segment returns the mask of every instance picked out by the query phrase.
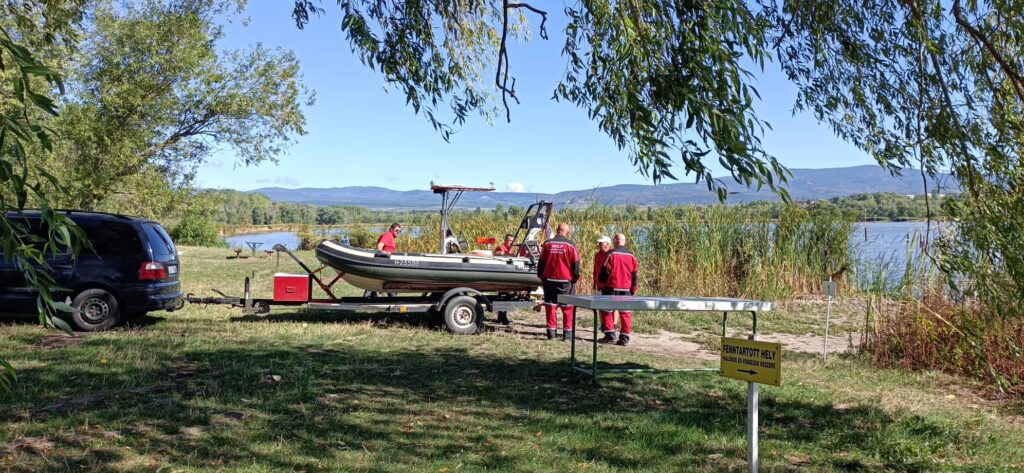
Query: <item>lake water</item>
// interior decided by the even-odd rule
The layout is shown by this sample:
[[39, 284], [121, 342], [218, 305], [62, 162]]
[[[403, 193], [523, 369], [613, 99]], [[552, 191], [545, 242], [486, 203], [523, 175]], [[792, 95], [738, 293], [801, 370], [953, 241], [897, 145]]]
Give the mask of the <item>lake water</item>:
[[[297, 249], [299, 245], [299, 240], [297, 232], [269, 232], [265, 233], [260, 233], [230, 236], [224, 239], [230, 248], [248, 248], [245, 242], [263, 242], [261, 249], [270, 249], [276, 244], [281, 244], [291, 250]], [[345, 227], [331, 227], [327, 228], [319, 228], [315, 231], [321, 235], [342, 235], [345, 242], [348, 229]], [[385, 227], [368, 227], [367, 229], [373, 234], [381, 234], [385, 229]], [[409, 231], [412, 237], [417, 238], [420, 231], [420, 227], [412, 227]]]
[[293, 250], [298, 247], [299, 239], [296, 232], [271, 232], [267, 233], [263, 233], [240, 235], [226, 237], [225, 240], [229, 247], [236, 248], [247, 248], [246, 242], [263, 242], [262, 248], [270, 249], [277, 244], [281, 244], [288, 248]]
[[[872, 260], [893, 257], [897, 259], [905, 259], [908, 249], [916, 251], [924, 247], [927, 227], [926, 222], [864, 222], [856, 224], [856, 230], [852, 236], [851, 243], [861, 260]], [[927, 236], [929, 240], [933, 241], [938, 231], [934, 223]]]

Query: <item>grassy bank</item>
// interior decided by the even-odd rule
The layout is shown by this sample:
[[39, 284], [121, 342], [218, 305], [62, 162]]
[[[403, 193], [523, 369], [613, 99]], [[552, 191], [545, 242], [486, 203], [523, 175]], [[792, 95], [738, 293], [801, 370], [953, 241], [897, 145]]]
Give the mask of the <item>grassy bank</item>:
[[[779, 205], [767, 208], [713, 205], [704, 207], [680, 206], [640, 210], [631, 214], [623, 207], [596, 207], [558, 210], [553, 222], [568, 222], [576, 229], [572, 236], [584, 254], [580, 292], [590, 292], [594, 243], [598, 236], [620, 231], [632, 237], [629, 245], [642, 261], [640, 292], [647, 294], [768, 298], [777, 301], [820, 294], [820, 282], [831, 278], [838, 282], [840, 293], [865, 301], [860, 315], [862, 340], [878, 342], [865, 345], [881, 365], [941, 369], [982, 379], [1009, 392], [1024, 394], [1024, 372], [1020, 371], [1019, 354], [1024, 341], [1020, 322], [986, 324], [987, 312], [974, 305], [953, 302], [933, 261], [922, 252], [928, 240], [924, 235], [911, 235], [900, 255], [882, 255], [876, 260], [864, 261], [857, 258], [858, 249], [851, 236], [855, 230], [851, 216], [828, 206]], [[517, 227], [520, 214], [512, 212], [464, 212], [457, 215], [455, 225], [465, 240], [472, 241], [481, 236], [501, 237], [508, 229]], [[436, 252], [437, 217], [432, 215], [416, 237], [409, 231], [399, 239], [399, 251]], [[357, 246], [372, 246], [377, 233], [357, 224], [345, 232]], [[302, 243], [312, 248], [324, 237], [318, 234], [300, 233]]]
[[[567, 370], [567, 345], [543, 341], [530, 330], [540, 321], [535, 313], [515, 313], [512, 331], [494, 329], [477, 336], [453, 336], [421, 317], [348, 316], [286, 310], [258, 320], [226, 308], [191, 306], [177, 313], [152, 313], [133, 328], [69, 339], [26, 322], [0, 326], [0, 355], [19, 368], [19, 383], [0, 408], [1, 468], [13, 471], [650, 471], [742, 471], [744, 467], [744, 384], [712, 375], [608, 376], [595, 386]], [[1024, 467], [1024, 422], [1020, 406], [987, 400], [968, 385], [943, 374], [875, 368], [855, 355], [835, 356], [824, 366], [815, 355], [790, 353], [785, 358], [784, 387], [762, 389], [762, 467], [766, 471], [1013, 471]], [[187, 292], [205, 292], [212, 286], [238, 293], [242, 277], [256, 273], [255, 291], [269, 291], [269, 274], [294, 270], [285, 259], [278, 268], [274, 258], [226, 260], [226, 250], [183, 248], [182, 278]], [[642, 337], [633, 348], [602, 348], [602, 361], [657, 366], [696, 366], [710, 362], [643, 351]], [[662, 314], [636, 318], [641, 333], [697, 330], [714, 333], [716, 319], [711, 313], [671, 318]], [[814, 314], [794, 301], [760, 322], [763, 333], [805, 333]]]

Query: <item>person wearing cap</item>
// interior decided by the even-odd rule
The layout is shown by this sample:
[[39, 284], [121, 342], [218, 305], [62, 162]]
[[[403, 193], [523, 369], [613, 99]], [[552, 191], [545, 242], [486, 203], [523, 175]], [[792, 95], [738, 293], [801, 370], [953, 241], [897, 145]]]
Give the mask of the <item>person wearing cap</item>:
[[504, 242], [495, 249], [493, 254], [497, 256], [506, 255], [511, 255], [514, 236], [511, 234], [505, 234]]
[[[597, 240], [598, 250], [594, 255], [593, 268], [593, 288], [596, 294], [603, 294], [604, 285], [600, 280], [600, 275], [601, 269], [604, 265], [608, 253], [612, 247], [612, 241], [610, 237], [606, 236], [602, 236]], [[609, 329], [614, 336], [614, 318], [613, 314], [607, 311], [599, 311], [601, 316], [602, 324], [602, 331], [607, 334]]]
[[[626, 247], [626, 238], [624, 234], [618, 232], [614, 238], [615, 247], [608, 252], [598, 278], [604, 284], [603, 295], [635, 295], [637, 287], [638, 265], [638, 260]], [[619, 311], [621, 331], [616, 344], [622, 346], [628, 345], [631, 333], [631, 311]], [[609, 311], [607, 317], [602, 323], [602, 327], [605, 331], [605, 337], [599, 342], [606, 343], [615, 342], [614, 321], [614, 315]]]
[[579, 253], [573, 242], [568, 239], [571, 229], [568, 224], [562, 223], [557, 226], [557, 235], [545, 241], [537, 264], [538, 277], [542, 280], [544, 295], [544, 304], [547, 322], [547, 340], [554, 340], [557, 335], [557, 309], [561, 308], [563, 319], [563, 341], [572, 340], [574, 335], [573, 330], [574, 306], [557, 302], [557, 297], [561, 294], [575, 294], [575, 284], [578, 280], [580, 275], [580, 260]]

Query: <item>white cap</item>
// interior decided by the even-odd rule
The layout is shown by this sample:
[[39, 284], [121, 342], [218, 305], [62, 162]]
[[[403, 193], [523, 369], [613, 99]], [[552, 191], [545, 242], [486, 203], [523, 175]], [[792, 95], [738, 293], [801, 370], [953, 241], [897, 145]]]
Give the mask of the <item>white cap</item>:
[[611, 238], [607, 236], [601, 236], [597, 241], [597, 243], [607, 243], [611, 244], [612, 242]]

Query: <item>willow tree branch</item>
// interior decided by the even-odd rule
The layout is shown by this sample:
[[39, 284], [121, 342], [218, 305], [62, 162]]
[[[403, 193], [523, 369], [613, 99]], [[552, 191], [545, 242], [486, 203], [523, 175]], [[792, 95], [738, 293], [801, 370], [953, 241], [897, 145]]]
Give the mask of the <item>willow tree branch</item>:
[[510, 80], [507, 41], [509, 25], [508, 19], [509, 11], [513, 9], [527, 9], [541, 16], [542, 20], [540, 25], [539, 32], [541, 38], [547, 40], [548, 36], [546, 28], [547, 13], [526, 3], [511, 3], [507, 0], [503, 0], [502, 13], [502, 33], [498, 55], [498, 63], [495, 78], [495, 85], [502, 93], [502, 101], [506, 111], [506, 121], [511, 122], [508, 96], [520, 104], [515, 91], [515, 78], [511, 77], [512, 83], [510, 88], [508, 81]]
[[[953, 122], [956, 130], [965, 130], [952, 100], [952, 95], [938, 56], [931, 48], [926, 48], [928, 58], [929, 58], [942, 95], [943, 104], [948, 111], [949, 117]], [[961, 157], [972, 171], [967, 173], [967, 185], [970, 192], [976, 195], [977, 191], [973, 170], [976, 169], [973, 157], [963, 139], [956, 139], [957, 145], [960, 149]], [[921, 35], [920, 40], [924, 46], [931, 41], [926, 20], [916, 0], [904, 0], [910, 9], [918, 25]], [[954, 0], [956, 4], [960, 0]]]
[[967, 33], [993, 57], [1009, 80], [1014, 87], [1016, 94], [1021, 101], [1024, 101], [1024, 79], [1021, 75], [1006, 59], [996, 48], [988, 38], [970, 24], [963, 12], [960, 0], [954, 0], [951, 9], [957, 24], [961, 26]]

